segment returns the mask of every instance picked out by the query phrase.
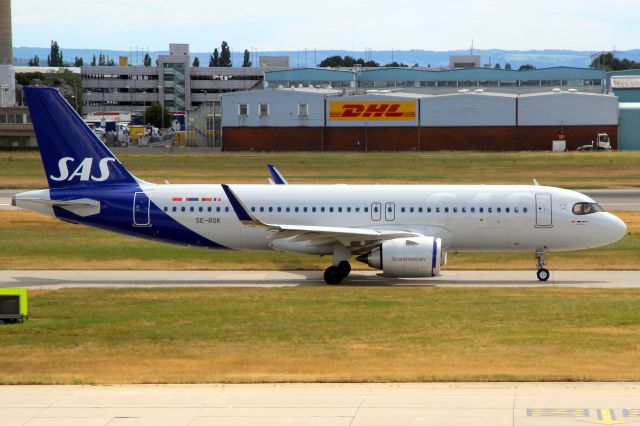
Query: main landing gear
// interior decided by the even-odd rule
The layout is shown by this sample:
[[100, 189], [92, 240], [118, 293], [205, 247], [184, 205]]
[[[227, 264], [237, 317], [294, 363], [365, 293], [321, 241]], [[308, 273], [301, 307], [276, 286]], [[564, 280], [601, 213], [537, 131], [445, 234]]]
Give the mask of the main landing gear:
[[326, 283], [332, 285], [336, 285], [341, 283], [343, 279], [347, 277], [351, 271], [351, 267], [348, 261], [344, 260], [339, 262], [338, 266], [331, 266], [326, 269], [324, 273], [324, 279]]
[[324, 279], [327, 284], [334, 285], [340, 284], [344, 278], [348, 276], [351, 271], [351, 267], [348, 261], [351, 255], [350, 251], [340, 244], [336, 244], [334, 247], [334, 253], [332, 262], [332, 266], [327, 268], [324, 273]]
[[537, 278], [543, 282], [548, 280], [550, 276], [550, 272], [545, 267], [546, 263], [545, 262], [545, 254], [543, 250], [538, 250], [535, 255], [536, 259], [537, 271]]

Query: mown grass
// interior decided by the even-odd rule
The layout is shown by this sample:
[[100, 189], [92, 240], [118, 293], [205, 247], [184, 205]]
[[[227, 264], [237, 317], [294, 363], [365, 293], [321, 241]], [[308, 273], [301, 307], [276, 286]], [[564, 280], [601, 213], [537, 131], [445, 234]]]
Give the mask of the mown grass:
[[[0, 211], [0, 269], [175, 269], [220, 270], [316, 270], [327, 268], [330, 258], [272, 251], [262, 252], [245, 252], [215, 251], [177, 246], [137, 239], [87, 227], [74, 225], [28, 211]], [[640, 212], [622, 212], [617, 214], [628, 224], [629, 234], [616, 244], [596, 249], [571, 252], [554, 253], [548, 257], [550, 269], [640, 269]], [[532, 269], [535, 265], [532, 253], [449, 253], [447, 269]], [[366, 265], [352, 261], [353, 268], [367, 269]]]
[[0, 383], [163, 383], [295, 381], [531, 381], [562, 380], [577, 381], [640, 380], [640, 289], [489, 289], [349, 287], [306, 287], [283, 289], [234, 288], [200, 289], [75, 289], [31, 292], [31, 319], [24, 324], [0, 326], [1, 356]]
[[[140, 150], [142, 151], [117, 153], [118, 158], [138, 177], [153, 182], [161, 183], [167, 180], [173, 183], [236, 183], [240, 182], [265, 183], [268, 176], [266, 166], [269, 162], [275, 163], [288, 180], [294, 183], [459, 183], [528, 184], [536, 177], [542, 184], [569, 188], [640, 188], [640, 152], [587, 153], [513, 152], [508, 153], [451, 152], [418, 153], [412, 152], [370, 153], [337, 152], [329, 153], [226, 153], [194, 152], [175, 150], [171, 154]], [[39, 153], [35, 152], [0, 153], [0, 188], [45, 188], [46, 184]]]

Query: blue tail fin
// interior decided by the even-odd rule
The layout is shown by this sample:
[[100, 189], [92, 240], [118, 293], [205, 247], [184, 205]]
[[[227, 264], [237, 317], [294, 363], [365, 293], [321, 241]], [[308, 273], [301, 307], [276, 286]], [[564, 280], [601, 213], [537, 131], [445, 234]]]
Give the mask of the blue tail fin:
[[27, 86], [24, 90], [37, 139], [45, 171], [50, 188], [58, 188], [78, 186], [88, 186], [98, 184], [137, 184], [137, 179], [123, 166], [85, 123], [56, 89], [39, 86]]

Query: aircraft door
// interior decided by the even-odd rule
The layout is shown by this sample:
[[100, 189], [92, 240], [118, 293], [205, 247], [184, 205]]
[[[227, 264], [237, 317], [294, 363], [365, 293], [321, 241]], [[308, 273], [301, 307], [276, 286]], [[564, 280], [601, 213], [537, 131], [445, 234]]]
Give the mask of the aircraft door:
[[381, 203], [377, 202], [373, 202], [371, 206], [371, 218], [373, 221], [377, 221], [381, 220], [381, 212], [382, 208]]
[[395, 204], [391, 202], [387, 202], [386, 204], [385, 202], [385, 220], [387, 221], [391, 221], [395, 220]]
[[135, 226], [150, 226], [150, 200], [148, 196], [143, 192], [136, 192], [134, 196], [133, 211], [133, 220]]
[[551, 194], [547, 193], [541, 193], [535, 195], [536, 205], [536, 226], [543, 227], [549, 227], [553, 226], [552, 221], [552, 203]]

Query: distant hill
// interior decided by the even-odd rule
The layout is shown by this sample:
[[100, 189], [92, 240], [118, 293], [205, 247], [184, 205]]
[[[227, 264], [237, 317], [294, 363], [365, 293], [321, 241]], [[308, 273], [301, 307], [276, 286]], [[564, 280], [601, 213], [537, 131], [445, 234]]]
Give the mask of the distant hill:
[[[326, 57], [337, 55], [343, 56], [347, 55], [359, 58], [369, 57], [383, 65], [393, 61], [405, 63], [411, 65], [417, 64], [421, 66], [444, 66], [448, 65], [449, 56], [456, 54], [469, 54], [469, 50], [433, 51], [426, 50], [362, 51], [338, 50], [309, 50], [305, 51], [259, 51], [258, 55], [288, 56], [292, 67], [312, 67]], [[556, 49], [523, 51], [494, 49], [484, 50], [476, 49], [473, 53], [481, 55], [482, 64], [489, 64], [493, 67], [497, 63], [501, 64], [510, 63], [515, 69], [524, 64], [531, 64], [539, 68], [558, 66], [587, 67], [590, 63], [590, 56], [594, 51], [554, 50]], [[65, 61], [73, 61], [76, 56], [82, 57], [86, 65], [90, 64], [93, 55], [106, 54], [117, 63], [119, 56], [131, 57], [131, 64], [141, 63], [145, 52], [138, 52], [136, 61], [136, 52], [118, 50], [82, 49], [65, 48], [61, 46]], [[46, 65], [46, 60], [50, 48], [24, 47], [13, 47], [15, 65], [27, 65], [28, 60], [38, 54], [41, 65]], [[640, 49], [615, 52], [617, 57], [640, 61]], [[201, 66], [207, 66], [211, 52], [191, 52], [192, 57], [199, 56]], [[242, 65], [243, 52], [233, 52], [232, 60], [235, 65]], [[149, 51], [150, 56], [154, 62], [158, 55], [168, 54], [168, 51]]]

